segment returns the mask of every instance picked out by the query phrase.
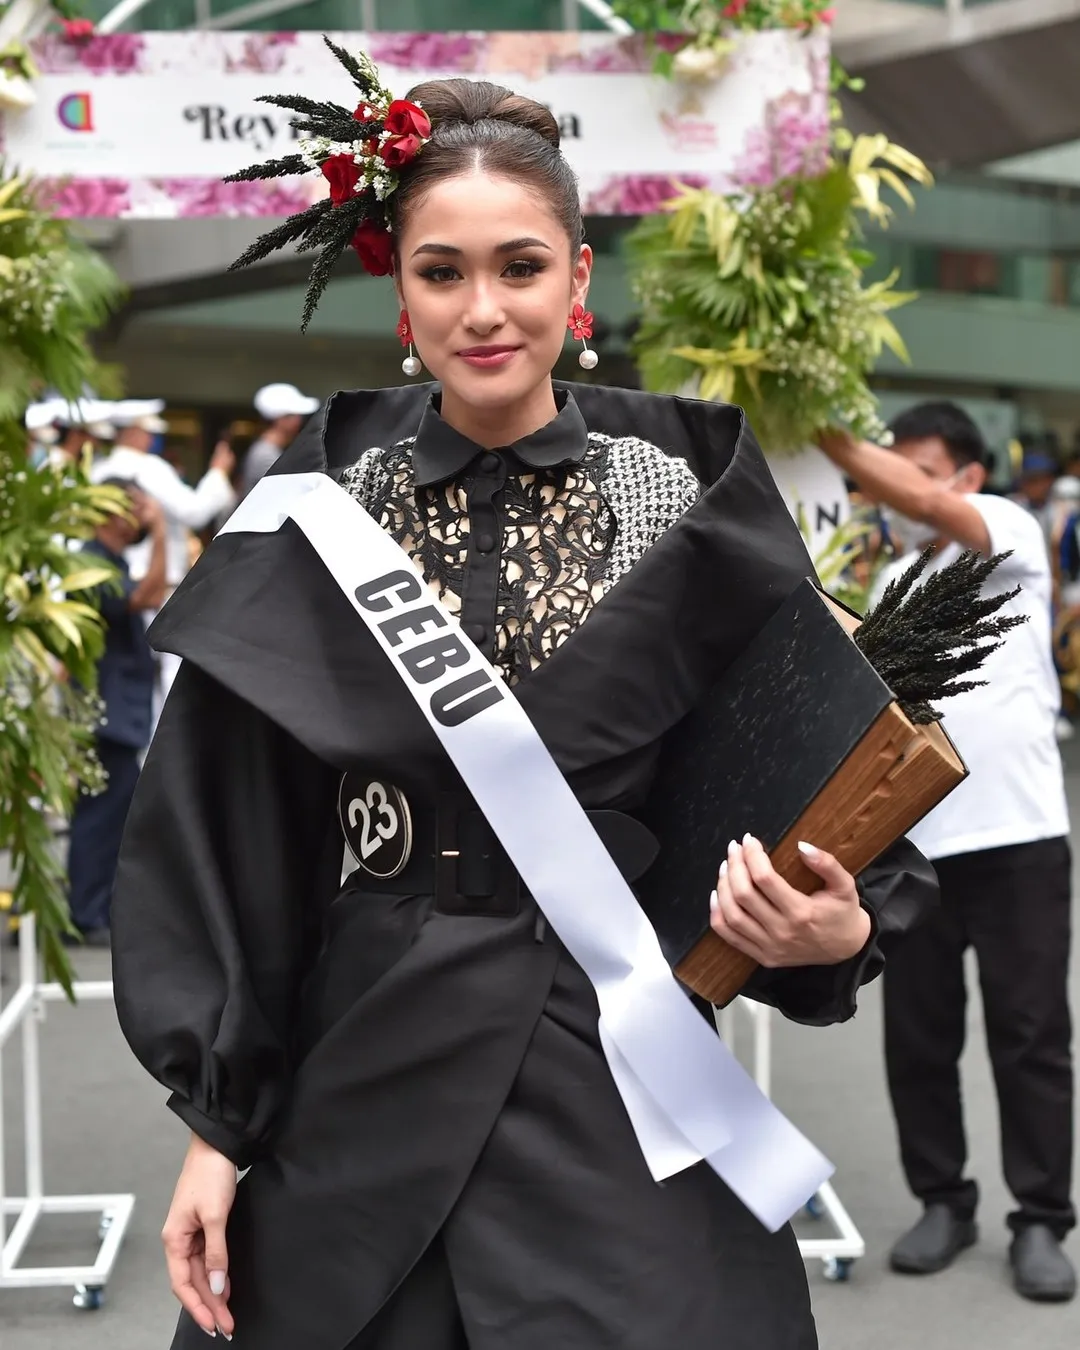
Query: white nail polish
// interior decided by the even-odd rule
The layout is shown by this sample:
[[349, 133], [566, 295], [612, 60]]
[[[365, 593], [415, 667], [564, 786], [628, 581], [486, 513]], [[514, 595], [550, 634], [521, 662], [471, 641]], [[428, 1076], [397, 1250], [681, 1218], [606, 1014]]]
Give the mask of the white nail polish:
[[721, 864], [719, 871], [719, 875], [721, 878], [725, 876], [727, 872], [728, 868], [728, 864], [726, 858]]
[[799, 851], [807, 857], [814, 857], [818, 855], [819, 851], [816, 847], [804, 841], [799, 841], [797, 846]]
[[715, 912], [718, 908], [719, 904], [717, 891], [713, 890], [710, 896], [710, 911]]
[[217, 1338], [217, 1331], [213, 1330], [209, 1331], [204, 1328], [200, 1327], [200, 1329], [204, 1330], [205, 1334], [212, 1338]]
[[222, 1328], [218, 1325], [217, 1330], [220, 1334], [227, 1342], [232, 1342], [233, 1336], [224, 1332]]
[[742, 842], [744, 846], [756, 842], [754, 838], [750, 832], [747, 832], [743, 837]]
[[733, 839], [729, 843], [728, 847], [728, 851], [729, 857], [738, 847], [737, 840]]
[[226, 1281], [226, 1275], [224, 1271], [218, 1271], [217, 1270], [209, 1272], [209, 1287], [212, 1294], [216, 1297], [222, 1295], [224, 1292]]

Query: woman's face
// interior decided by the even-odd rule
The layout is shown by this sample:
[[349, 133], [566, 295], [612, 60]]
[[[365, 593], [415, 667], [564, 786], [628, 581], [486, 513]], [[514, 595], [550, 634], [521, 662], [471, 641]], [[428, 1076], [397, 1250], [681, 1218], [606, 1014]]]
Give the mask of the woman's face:
[[477, 173], [442, 181], [411, 211], [399, 243], [400, 263], [397, 281], [400, 301], [409, 314], [417, 352], [432, 375], [442, 383], [444, 414], [448, 403], [482, 416], [512, 405], [518, 414], [551, 399], [549, 377], [566, 340], [568, 318], [574, 303], [585, 303], [593, 254], [587, 246], [573, 259], [568, 236], [553, 213], [532, 193], [514, 182]]

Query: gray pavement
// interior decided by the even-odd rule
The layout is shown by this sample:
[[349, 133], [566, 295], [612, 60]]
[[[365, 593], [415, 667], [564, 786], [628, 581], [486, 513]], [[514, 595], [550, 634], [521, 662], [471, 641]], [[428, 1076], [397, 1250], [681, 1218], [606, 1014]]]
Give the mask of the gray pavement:
[[[983, 1187], [982, 1241], [947, 1272], [923, 1280], [893, 1276], [884, 1265], [888, 1244], [917, 1214], [899, 1173], [881, 1060], [879, 995], [872, 987], [853, 1022], [824, 1032], [775, 1022], [775, 1094], [779, 1103], [837, 1163], [836, 1189], [863, 1233], [869, 1250], [846, 1284], [828, 1284], [818, 1262], [808, 1267], [823, 1350], [953, 1350], [963, 1342], [984, 1350], [1076, 1350], [1080, 1345], [1080, 1301], [1066, 1307], [1027, 1305], [1012, 1292], [1007, 1276], [1004, 1216], [1011, 1205], [999, 1177], [996, 1115], [976, 995], [971, 1000], [971, 1036], [963, 1070], [974, 1169]], [[53, 1004], [43, 1029], [46, 1187], [50, 1192], [133, 1191], [137, 1198], [135, 1214], [100, 1312], [76, 1311], [68, 1289], [0, 1291], [0, 1350], [155, 1350], [168, 1345], [175, 1313], [161, 1262], [158, 1236], [185, 1142], [182, 1127], [163, 1106], [163, 1093], [139, 1068], [121, 1040], [110, 1005], [91, 1003], [77, 1009]], [[35, 1263], [90, 1260], [95, 1247], [93, 1221], [55, 1218], [45, 1224], [27, 1256]], [[4, 1061], [9, 1182], [18, 1177], [21, 1164], [17, 1045]], [[81, 978], [106, 978], [108, 955], [85, 951], [77, 959]], [[1080, 745], [1066, 746], [1074, 814], [1080, 809]], [[14, 976], [13, 952], [5, 951], [1, 962], [10, 980]], [[1080, 990], [1080, 964], [1074, 951], [1073, 989]], [[1080, 1260], [1079, 1238], [1070, 1244], [1074, 1258]]]

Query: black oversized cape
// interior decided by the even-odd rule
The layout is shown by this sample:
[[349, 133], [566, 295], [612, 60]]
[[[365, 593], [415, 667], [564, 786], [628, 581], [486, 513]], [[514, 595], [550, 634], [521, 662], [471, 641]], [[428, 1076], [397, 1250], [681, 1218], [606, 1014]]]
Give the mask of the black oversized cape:
[[[432, 914], [430, 898], [365, 894], [357, 875], [340, 887], [342, 844], [334, 803], [342, 770], [367, 768], [421, 799], [457, 776], [407, 692], [298, 529], [289, 521], [275, 534], [232, 533], [214, 541], [151, 629], [153, 645], [184, 657], [133, 803], [120, 864], [113, 916], [116, 999], [122, 1026], [138, 1057], [173, 1094], [169, 1104], [199, 1135], [250, 1171], [241, 1182], [228, 1233], [236, 1350], [342, 1350], [371, 1320], [433, 1241], [443, 1245], [472, 1350], [811, 1350], [816, 1343], [801, 1262], [790, 1230], [769, 1236], [704, 1164], [658, 1187], [650, 1179], [598, 1046], [593, 990], [551, 934], [538, 942], [535, 910], [510, 918]], [[517, 697], [585, 807], [632, 810], [645, 799], [663, 735], [687, 713], [812, 566], [739, 409], [581, 386], [574, 391], [590, 431], [640, 436], [687, 459], [707, 488], [701, 498], [599, 602], [580, 630], [516, 687]], [[876, 936], [862, 956], [842, 966], [760, 974], [754, 992], [804, 1022], [828, 1023], [852, 1015], [856, 987], [880, 968], [881, 949], [933, 896], [933, 872], [906, 844], [861, 879]], [[430, 387], [335, 395], [271, 472], [339, 471], [368, 448], [414, 433]], [[202, 1335], [184, 1315], [174, 1345], [202, 1346]]]

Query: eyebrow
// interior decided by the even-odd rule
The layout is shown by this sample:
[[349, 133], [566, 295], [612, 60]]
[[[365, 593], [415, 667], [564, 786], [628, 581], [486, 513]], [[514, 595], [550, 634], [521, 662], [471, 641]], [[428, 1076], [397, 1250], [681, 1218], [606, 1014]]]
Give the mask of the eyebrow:
[[[532, 247], [537, 247], [550, 251], [555, 251], [542, 240], [532, 237], [523, 237], [502, 243], [496, 246], [495, 252], [501, 254], [513, 253], [522, 249]], [[413, 257], [422, 254], [438, 254], [448, 256], [462, 256], [463, 250], [458, 247], [442, 243], [433, 242], [420, 245], [414, 252]]]

